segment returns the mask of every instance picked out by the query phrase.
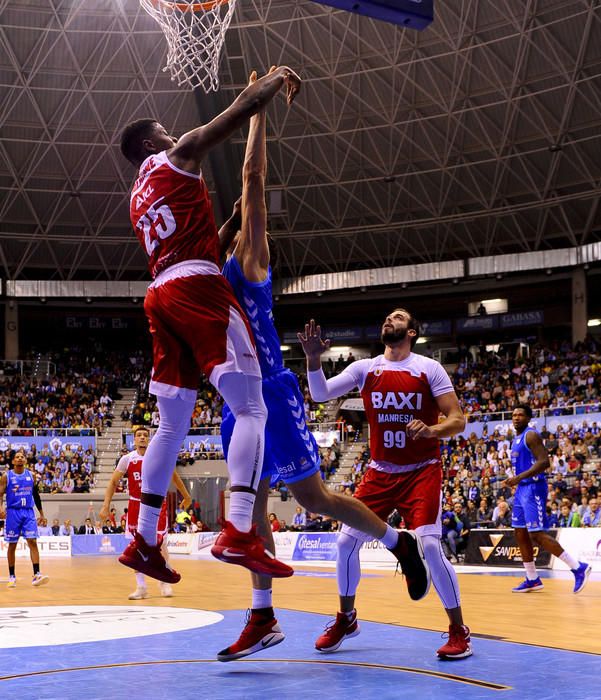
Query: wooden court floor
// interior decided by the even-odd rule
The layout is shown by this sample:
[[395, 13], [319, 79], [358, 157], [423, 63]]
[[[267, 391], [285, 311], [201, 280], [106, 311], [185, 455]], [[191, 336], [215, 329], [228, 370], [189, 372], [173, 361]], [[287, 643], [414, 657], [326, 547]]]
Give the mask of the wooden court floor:
[[[474, 635], [514, 642], [596, 654], [601, 654], [601, 579], [594, 575], [581, 595], [572, 594], [572, 578], [544, 578], [544, 591], [526, 594], [511, 594], [511, 587], [520, 580], [520, 575], [459, 574], [465, 620]], [[31, 568], [28, 560], [17, 560], [18, 587], [10, 591], [0, 582], [0, 607], [67, 605], [137, 605], [138, 601], [127, 601], [127, 595], [136, 588], [134, 574], [110, 556], [44, 560], [42, 569], [51, 579], [47, 587], [33, 588], [30, 583]], [[250, 579], [245, 570], [217, 562], [200, 561], [182, 557], [173, 560], [174, 567], [182, 574], [182, 580], [174, 589], [174, 598], [167, 599], [160, 596], [156, 582], [147, 580], [150, 597], [138, 603], [147, 606], [169, 606], [217, 611], [242, 610], [250, 606]], [[410, 601], [402, 578], [387, 570], [363, 571], [368, 575], [361, 581], [357, 602], [359, 618], [363, 620], [444, 632], [447, 625], [445, 614], [433, 588], [425, 600], [415, 603]], [[337, 604], [336, 582], [331, 569], [319, 569], [316, 576], [302, 574], [316, 569], [297, 566], [300, 575], [273, 583], [275, 608], [333, 615]], [[1, 562], [0, 576], [5, 576], [5, 563]]]

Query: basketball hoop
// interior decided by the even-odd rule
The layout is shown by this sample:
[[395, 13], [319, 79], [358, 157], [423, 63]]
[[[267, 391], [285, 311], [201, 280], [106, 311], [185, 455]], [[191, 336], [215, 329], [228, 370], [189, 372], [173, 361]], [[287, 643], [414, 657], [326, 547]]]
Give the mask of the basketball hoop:
[[207, 92], [218, 89], [219, 85], [218, 71], [221, 53], [226, 33], [231, 21], [237, 0], [214, 0], [207, 2], [174, 2], [167, 0], [140, 0], [141, 7], [157, 21], [166, 37], [168, 46], [166, 65], [163, 70], [170, 71], [171, 79], [181, 85], [187, 84], [192, 88], [201, 87]]

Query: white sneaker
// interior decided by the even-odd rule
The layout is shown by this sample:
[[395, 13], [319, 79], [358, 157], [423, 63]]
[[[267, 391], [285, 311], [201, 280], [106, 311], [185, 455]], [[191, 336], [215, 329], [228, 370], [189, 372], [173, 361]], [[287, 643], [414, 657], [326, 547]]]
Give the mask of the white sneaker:
[[36, 587], [46, 584], [49, 580], [49, 577], [38, 572], [38, 573], [34, 575], [32, 581], [32, 585]]
[[16, 588], [16, 578], [15, 576], [11, 576], [8, 581], [7, 588]]
[[128, 600], [139, 600], [144, 599], [148, 597], [148, 590], [144, 587], [137, 587], [135, 591], [128, 596]]
[[172, 597], [173, 595], [173, 590], [171, 585], [167, 583], [161, 582], [159, 583], [161, 595], [163, 597]]

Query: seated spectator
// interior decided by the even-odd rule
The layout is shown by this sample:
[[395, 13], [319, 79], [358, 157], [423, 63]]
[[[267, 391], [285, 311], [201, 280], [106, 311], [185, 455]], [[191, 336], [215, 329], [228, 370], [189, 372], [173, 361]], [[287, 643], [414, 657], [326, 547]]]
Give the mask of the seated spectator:
[[39, 518], [38, 523], [38, 536], [52, 536], [53, 532], [52, 528], [48, 524], [47, 518]]
[[554, 511], [551, 505], [547, 505], [546, 510], [547, 514], [548, 528], [551, 529], [558, 527], [559, 513], [558, 515], [557, 504], [554, 503], [555, 509]]
[[103, 534], [103, 530], [101, 521], [100, 520], [96, 520], [94, 526], [94, 534], [98, 535], [99, 534]]
[[498, 529], [503, 528], [511, 528], [511, 512], [508, 505], [505, 501], [501, 501], [497, 507], [497, 517], [493, 519], [493, 526]]
[[106, 518], [104, 525], [102, 528], [102, 533], [105, 534], [114, 534], [116, 531], [116, 529], [112, 522], [110, 518]]
[[91, 518], [87, 517], [85, 520], [84, 524], [79, 528], [78, 533], [80, 535], [88, 535], [95, 534], [94, 529]]
[[601, 506], [596, 497], [590, 499], [588, 506], [588, 510], [586, 511], [582, 520], [582, 525], [585, 527], [601, 527]]
[[278, 532], [280, 529], [280, 523], [275, 513], [269, 513], [268, 519], [269, 519], [270, 524], [272, 532]]
[[70, 519], [65, 519], [64, 524], [60, 526], [59, 535], [62, 536], [69, 536], [75, 534], [75, 530], [72, 524]]
[[572, 511], [569, 504], [563, 502], [560, 508], [560, 513], [558, 521], [558, 527], [581, 527], [582, 524], [579, 515], [576, 511]]
[[59, 536], [60, 532], [60, 527], [59, 519], [53, 519], [53, 522], [51, 528], [53, 537], [54, 536]]
[[299, 506], [297, 506], [290, 529], [299, 531], [303, 530], [306, 524], [307, 519], [305, 511]]

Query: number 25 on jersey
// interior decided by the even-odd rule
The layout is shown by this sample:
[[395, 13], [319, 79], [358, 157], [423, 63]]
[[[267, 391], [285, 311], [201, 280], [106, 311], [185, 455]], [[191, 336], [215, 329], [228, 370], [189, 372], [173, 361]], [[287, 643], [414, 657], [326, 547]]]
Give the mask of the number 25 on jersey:
[[147, 254], [150, 257], [159, 244], [159, 239], [165, 239], [172, 235], [176, 229], [176, 222], [173, 213], [167, 204], [160, 204], [164, 197], [162, 197], [149, 206], [146, 212], [138, 220], [136, 227], [142, 229], [144, 236], [145, 246]]

